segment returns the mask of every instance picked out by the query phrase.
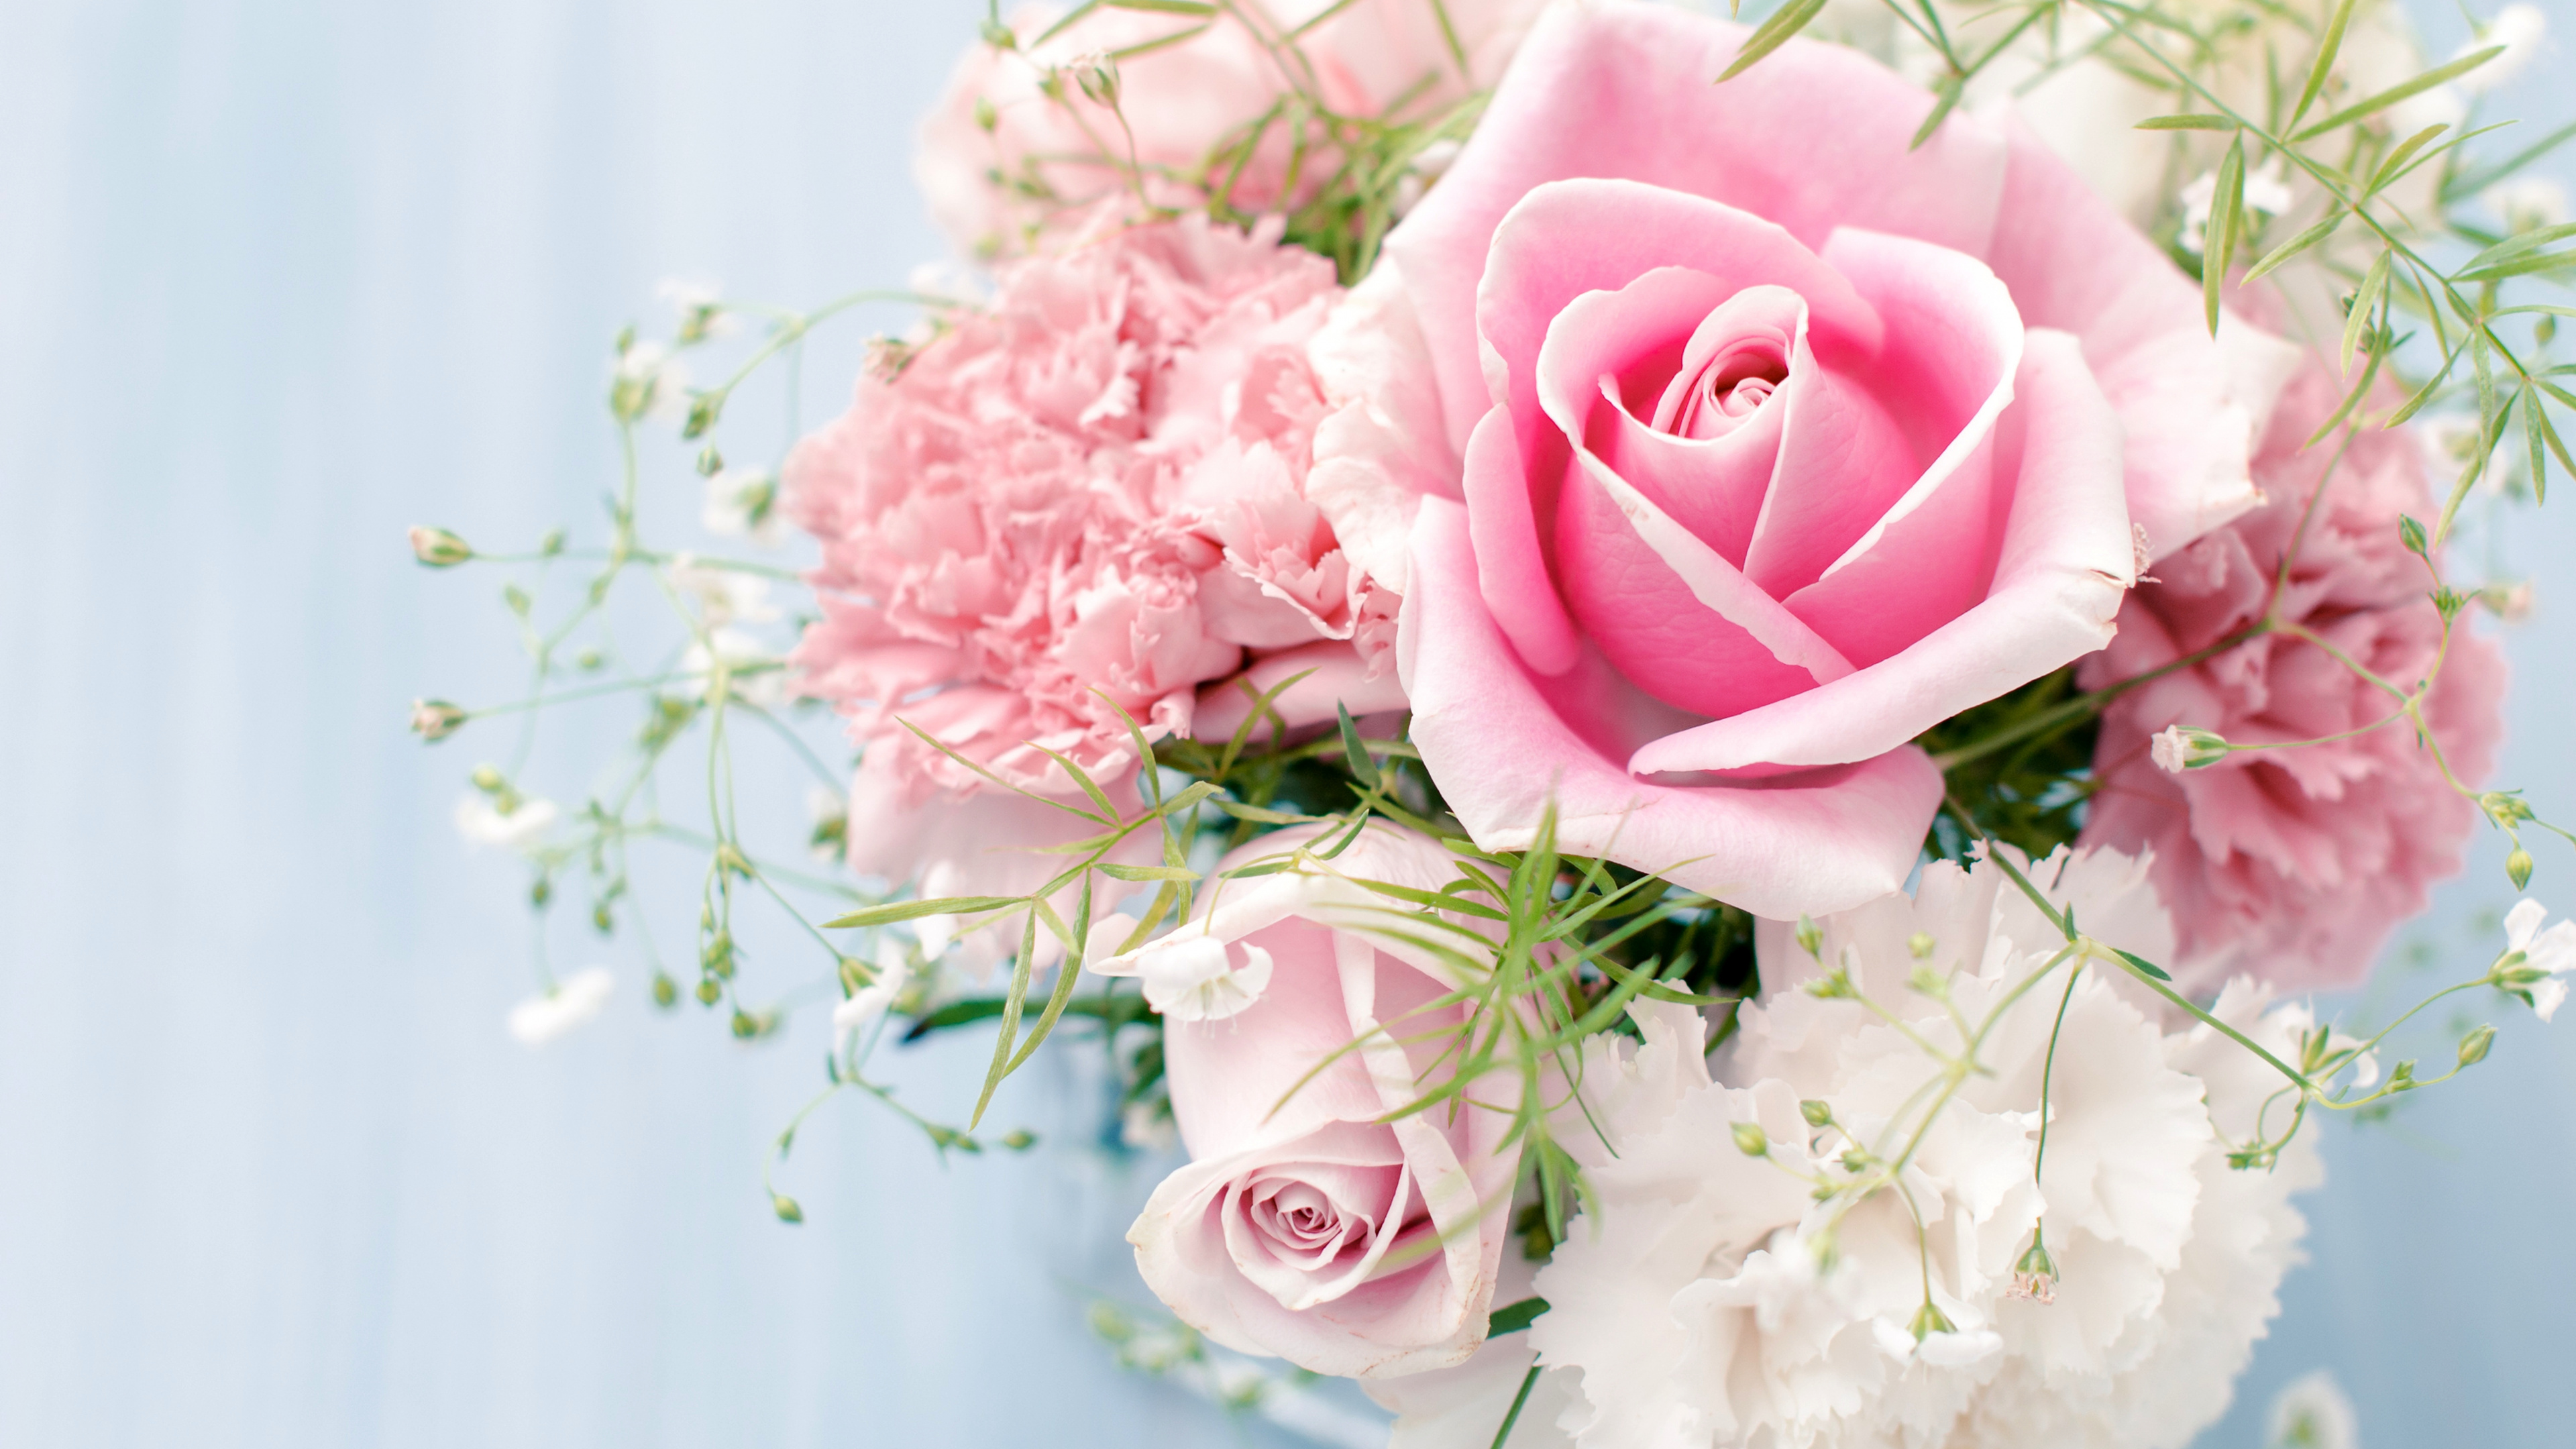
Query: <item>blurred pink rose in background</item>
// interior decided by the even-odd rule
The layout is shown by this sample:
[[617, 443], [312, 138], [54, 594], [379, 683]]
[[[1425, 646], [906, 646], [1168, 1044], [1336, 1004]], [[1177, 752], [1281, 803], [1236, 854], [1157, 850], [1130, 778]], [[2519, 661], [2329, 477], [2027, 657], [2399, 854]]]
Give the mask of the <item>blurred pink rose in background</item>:
[[1932, 97], [1853, 51], [1794, 41], [1738, 78], [1714, 85], [1748, 30], [1661, 7], [1604, 4], [1555, 8], [1536, 26], [1459, 160], [1387, 241], [1385, 262], [1343, 305], [1371, 313], [1377, 351], [1352, 356], [1318, 449], [1315, 484], [1357, 557], [1384, 551], [1362, 520], [1404, 519], [1420, 495], [1400, 647], [1416, 743], [1448, 803], [1483, 846], [1521, 846], [1553, 800], [1566, 849], [1611, 855], [1769, 917], [1844, 909], [1902, 885], [1940, 797], [1940, 775], [1910, 740], [1942, 719], [2063, 666], [2105, 643], [2144, 538], [2170, 550], [2254, 503], [2247, 446], [2285, 369], [2279, 344], [2234, 322], [2213, 342], [2193, 286], [2037, 140], [1959, 114], [1911, 149]]
[[[848, 832], [855, 868], [899, 882], [937, 876], [954, 893], [1019, 892], [1045, 878], [1047, 858], [990, 854], [1069, 838], [1060, 830], [948, 828], [920, 816], [991, 788], [982, 774], [919, 739], [906, 723], [1009, 784], [1071, 800], [1082, 797], [1049, 750], [1110, 786], [1128, 779], [1139, 761], [1121, 710], [1152, 740], [1190, 731], [1201, 686], [1235, 675], [1251, 657], [1284, 656], [1313, 671], [1308, 690], [1363, 711], [1398, 703], [1385, 605], [1350, 570], [1324, 517], [1301, 495], [1312, 431], [1324, 407], [1304, 350], [1337, 293], [1328, 261], [1277, 242], [1196, 219], [1101, 232], [1003, 269], [990, 306], [958, 306], [914, 345], [894, 350], [859, 380], [851, 410], [798, 445], [785, 468], [790, 514], [823, 545], [812, 581], [823, 612], [792, 656], [803, 692], [833, 702], [864, 749]], [[1036, 821], [1059, 813], [1015, 798], [985, 808]]]
[[[2321, 739], [2386, 719], [2400, 703], [2312, 643], [2271, 633], [2121, 694], [2106, 708], [2095, 761], [2100, 782], [2081, 841], [2153, 856], [2152, 875], [2181, 932], [2180, 982], [2206, 989], [2241, 971], [2290, 990], [2358, 985], [2395, 927], [2425, 909], [2429, 884], [2457, 873], [2479, 809], [2452, 789], [2404, 719], [2338, 743], [2228, 755], [2219, 762], [2174, 775], [2151, 759], [2151, 738], [2177, 724], [2247, 744]], [[2287, 389], [2254, 465], [2266, 504], [2160, 563], [2120, 612], [2118, 638], [2078, 673], [2086, 690], [2142, 675], [2228, 638], [2265, 617], [2284, 553], [2298, 543], [2279, 611], [2385, 680], [2409, 690], [2429, 671], [2443, 637], [2426, 567], [2400, 544], [2399, 515], [2430, 521], [2434, 507], [2416, 440], [2406, 431], [2362, 431], [2334, 465], [2335, 440], [2300, 446], [2335, 410], [2346, 384], [2314, 362]], [[2503, 656], [2461, 619], [2427, 712], [2454, 776], [2473, 788], [2492, 770], [2502, 729]], [[2300, 524], [2321, 484], [2327, 491], [2301, 537]]]
[[[978, 43], [961, 59], [943, 98], [923, 124], [915, 170], [935, 217], [960, 245], [981, 256], [1013, 253], [1107, 198], [1181, 210], [1201, 209], [1220, 195], [1240, 212], [1257, 213], [1310, 197], [1338, 165], [1327, 129], [1313, 124], [1297, 164], [1298, 196], [1287, 197], [1297, 122], [1284, 103], [1310, 101], [1341, 117], [1429, 121], [1497, 78], [1540, 0], [1245, 0], [1212, 17], [1100, 6], [1050, 37], [1065, 12], [1045, 5], [1023, 9], [1012, 18], [1013, 49]], [[1083, 60], [1183, 35], [1187, 38], [1114, 62], [1119, 108], [1085, 92], [1074, 67]]]
[[[1093, 970], [1143, 976], [1150, 1000], [1160, 978], [1204, 983], [1197, 955], [1223, 960], [1240, 988], [1210, 999], [1224, 1015], [1193, 1009], [1167, 1016], [1164, 1041], [1172, 1111], [1193, 1160], [1160, 1185], [1129, 1234], [1144, 1279], [1182, 1321], [1230, 1349], [1276, 1355], [1317, 1373], [1374, 1378], [1461, 1363], [1483, 1342], [1505, 1241], [1518, 1152], [1501, 1148], [1520, 1086], [1509, 1069], [1475, 1084], [1472, 1106], [1380, 1120], [1452, 1079], [1466, 1007], [1432, 1005], [1464, 984], [1454, 963], [1421, 944], [1445, 938], [1390, 898], [1354, 883], [1366, 879], [1433, 893], [1459, 878], [1454, 856], [1434, 839], [1375, 823], [1333, 860], [1207, 887], [1201, 917], [1123, 958], [1092, 952]], [[1322, 827], [1299, 826], [1261, 837], [1227, 856], [1218, 873], [1311, 845]], [[1475, 936], [1456, 936], [1452, 953], [1474, 946]], [[1133, 927], [1121, 919], [1094, 942]]]

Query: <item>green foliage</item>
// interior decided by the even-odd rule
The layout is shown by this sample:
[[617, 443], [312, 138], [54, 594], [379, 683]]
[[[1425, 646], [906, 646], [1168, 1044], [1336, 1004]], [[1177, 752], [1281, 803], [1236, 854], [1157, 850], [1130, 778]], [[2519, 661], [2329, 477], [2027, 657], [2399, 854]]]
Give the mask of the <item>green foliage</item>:
[[2094, 785], [2092, 770], [2103, 698], [2079, 693], [2071, 666], [1943, 722], [1916, 741], [1944, 766], [1948, 794], [1974, 827], [1949, 812], [1936, 817], [1926, 849], [1939, 858], [1962, 861], [1985, 835], [2007, 842], [2037, 860], [2077, 838]]

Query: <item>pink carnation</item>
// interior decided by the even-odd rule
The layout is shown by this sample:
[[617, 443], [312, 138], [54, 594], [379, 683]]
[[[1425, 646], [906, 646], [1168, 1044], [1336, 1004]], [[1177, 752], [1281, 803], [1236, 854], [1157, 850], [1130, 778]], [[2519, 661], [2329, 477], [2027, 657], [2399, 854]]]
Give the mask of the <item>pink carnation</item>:
[[[2360, 982], [2395, 926], [2424, 909], [2429, 884], [2456, 873], [2479, 811], [2446, 783], [2436, 761], [2403, 720], [2330, 745], [2242, 752], [2176, 774], [2154, 758], [2156, 735], [2175, 726], [2212, 732], [2233, 744], [2319, 739], [2387, 718], [2398, 702], [2307, 641], [2271, 633], [2121, 694], [2106, 709], [2095, 763], [2101, 784], [2082, 842], [2153, 855], [2153, 876], [2179, 927], [2186, 985], [2208, 985], [2245, 970], [2286, 989], [2337, 988]], [[2424, 566], [2400, 544], [2399, 515], [2429, 518], [2432, 503], [2414, 440], [2398, 432], [2364, 431], [2345, 452], [2302, 539], [2299, 524], [2335, 456], [2332, 442], [2301, 448], [2341, 399], [2333, 372], [2313, 362], [2287, 388], [2253, 465], [2266, 504], [2160, 563], [2121, 610], [2115, 642], [2085, 663], [2078, 679], [2087, 690], [2141, 675], [2226, 639], [2264, 617], [2285, 551], [2297, 546], [2280, 611], [2388, 681], [2409, 688], [2431, 668], [2443, 635]], [[2490, 771], [2501, 729], [2502, 656], [2460, 622], [2427, 712], [2446, 760], [2461, 782], [2474, 785]]]
[[[1069, 758], [1106, 785], [1126, 778], [1137, 762], [1122, 710], [1154, 738], [1190, 732], [1201, 686], [1243, 669], [1247, 651], [1315, 661], [1324, 688], [1348, 690], [1355, 709], [1385, 708], [1395, 684], [1380, 621], [1392, 612], [1351, 569], [1322, 514], [1301, 494], [1313, 430], [1325, 407], [1304, 350], [1339, 291], [1323, 258], [1196, 219], [1119, 231], [1005, 268], [990, 307], [956, 311], [930, 339], [863, 375], [850, 412], [798, 445], [785, 470], [791, 515], [824, 544], [814, 582], [823, 613], [793, 655], [805, 693], [833, 701], [866, 749], [856, 798], [887, 819], [852, 821], [852, 844], [901, 813], [983, 788], [984, 778], [903, 728], [906, 722], [1013, 785], [1070, 796], [1075, 788], [1045, 752]], [[1353, 639], [1377, 644], [1374, 670], [1354, 652]]]
[[[914, 170], [935, 217], [960, 244], [985, 255], [1012, 252], [1104, 200], [1134, 202], [1138, 189], [1153, 205], [1187, 213], [1219, 198], [1248, 213], [1303, 199], [1336, 170], [1323, 126], [1309, 122], [1298, 197], [1286, 197], [1295, 149], [1293, 123], [1271, 112], [1295, 92], [1341, 116], [1435, 121], [1473, 89], [1492, 85], [1542, 0], [1446, 0], [1447, 22], [1464, 57], [1463, 73], [1435, 5], [1421, 0], [1253, 0], [1211, 17], [1101, 6], [1044, 42], [1064, 12], [1034, 5], [1014, 14], [1010, 50], [979, 42], [962, 57], [943, 97], [923, 125]], [[1085, 59], [1185, 34], [1189, 38], [1117, 61], [1118, 109], [1082, 89], [1077, 68]], [[1281, 38], [1322, 17], [1290, 47]]]

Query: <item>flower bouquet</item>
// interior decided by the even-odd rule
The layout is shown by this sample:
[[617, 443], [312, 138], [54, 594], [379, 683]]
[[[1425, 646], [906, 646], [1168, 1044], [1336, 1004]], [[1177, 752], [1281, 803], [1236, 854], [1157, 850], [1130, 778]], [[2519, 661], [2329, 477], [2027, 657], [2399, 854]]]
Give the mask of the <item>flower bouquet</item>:
[[[739, 1037], [770, 1035], [799, 998], [831, 1003], [820, 1103], [854, 1091], [904, 1114], [942, 1154], [1033, 1144], [978, 1134], [1043, 1043], [1107, 1060], [1129, 1148], [1184, 1147], [1127, 1236], [1172, 1329], [1102, 1318], [1129, 1362], [1256, 1354], [1364, 1385], [1404, 1446], [2183, 1445], [2221, 1413], [2299, 1248], [2318, 1117], [2377, 1114], [2480, 1063], [2496, 1029], [2331, 1021], [2296, 993], [2354, 986], [2483, 824], [2508, 836], [2517, 891], [2554, 824], [2492, 781], [2505, 671], [2488, 623], [2528, 608], [2528, 584], [2456, 574], [2459, 545], [2570, 472], [2553, 292], [2576, 264], [2564, 202], [2477, 107], [2541, 39], [2538, 11], [2509, 7], [2458, 57], [2429, 62], [2385, 0], [1794, 0], [1745, 21], [1618, 0], [1093, 0], [988, 20], [921, 133], [919, 181], [977, 269], [794, 312], [680, 286], [668, 343], [620, 337], [608, 400], [627, 458], [600, 543], [500, 556], [535, 676], [525, 701], [415, 707], [425, 739], [515, 713], [519, 764], [476, 768], [459, 827], [527, 856], [539, 911], [578, 888], [602, 934], [695, 906], [685, 967], [650, 956], [655, 1000], [718, 1007]], [[914, 319], [872, 342], [844, 415], [764, 446], [730, 406], [830, 320], [896, 304]], [[641, 705], [641, 727], [570, 811], [520, 779], [540, 710], [583, 698]], [[2529, 899], [2441, 992], [2552, 1015], [2576, 938]], [[809, 567], [649, 543], [643, 439], [675, 420], [714, 536], [813, 550]], [[737, 813], [736, 746], [773, 740], [817, 775], [810, 863], [790, 864]], [[925, 1116], [883, 1074], [893, 1043], [964, 1030], [994, 1037], [980, 1097]], [[509, 1017], [530, 1042], [574, 1026], [616, 987], [605, 969], [553, 981]], [[661, 842], [703, 863], [694, 902], [638, 888], [628, 850]], [[812, 958], [749, 950], [736, 914], [782, 911]], [[415, 554], [438, 569], [485, 558], [456, 533], [417, 529]], [[2344, 1421], [2325, 1390], [2294, 1427], [2312, 1442]], [[642, 633], [618, 611], [638, 587], [669, 605]], [[683, 362], [731, 347], [725, 379], [692, 387]]]

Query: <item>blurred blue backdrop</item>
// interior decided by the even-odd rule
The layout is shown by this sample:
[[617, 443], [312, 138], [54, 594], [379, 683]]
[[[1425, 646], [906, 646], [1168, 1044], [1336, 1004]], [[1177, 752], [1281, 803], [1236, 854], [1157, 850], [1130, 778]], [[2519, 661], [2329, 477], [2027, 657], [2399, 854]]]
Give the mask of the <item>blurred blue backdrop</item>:
[[[609, 339], [676, 272], [791, 304], [893, 283], [942, 250], [907, 179], [909, 132], [984, 10], [975, 0], [456, 0], [428, 6], [285, 0], [7, 0], [0, 15], [0, 581], [0, 953], [0, 1444], [38, 1446], [1079, 1444], [1282, 1442], [1165, 1384], [1118, 1373], [1083, 1323], [1091, 1291], [1138, 1296], [1118, 1233], [1160, 1166], [1082, 1149], [1100, 1089], [1072, 1060], [1046, 1063], [1004, 1105], [1060, 1149], [946, 1163], [886, 1111], [847, 1100], [817, 1116], [782, 1178], [811, 1221], [779, 1226], [757, 1184], [768, 1144], [815, 1085], [820, 1022], [744, 1047], [702, 1013], [654, 1014], [632, 948], [597, 949], [562, 921], [556, 964], [614, 963], [620, 988], [604, 1019], [539, 1052], [506, 1038], [500, 1016], [533, 987], [518, 867], [466, 853], [447, 820], [469, 766], [503, 745], [468, 736], [427, 753], [401, 727], [414, 694], [493, 701], [520, 688], [494, 576], [415, 570], [400, 537], [417, 520], [500, 541], [591, 518], [616, 462], [600, 399]], [[2327, 1128], [2333, 1184], [2310, 1200], [2312, 1255], [2214, 1447], [2254, 1449], [2271, 1389], [2321, 1366], [2349, 1387], [2370, 1444], [2563, 1444], [2566, 1302], [2576, 1295], [2576, 1035], [2509, 1014], [2475, 1085], [2422, 1100], [2379, 1129]], [[2552, 564], [2537, 616], [2510, 639], [2518, 673], [2504, 779], [2568, 810], [2576, 522], [2563, 503], [2515, 525], [2508, 562]], [[2414, 935], [2465, 959], [2508, 894], [2492, 842]], [[960, 1111], [989, 1048], [968, 1040], [900, 1055], [887, 1070], [925, 1108]], [[2548, 0], [2560, 45], [2501, 109], [2562, 118], [2568, 0]], [[834, 406], [856, 355], [848, 339], [821, 344], [807, 373], [807, 417]], [[674, 515], [694, 515], [695, 482], [673, 449], [647, 481]], [[622, 715], [548, 737], [558, 766], [627, 727]], [[2576, 857], [2542, 848], [2541, 895], [2576, 906]], [[2438, 54], [2464, 31], [2458, 14], [2427, 2], [2420, 17]]]

